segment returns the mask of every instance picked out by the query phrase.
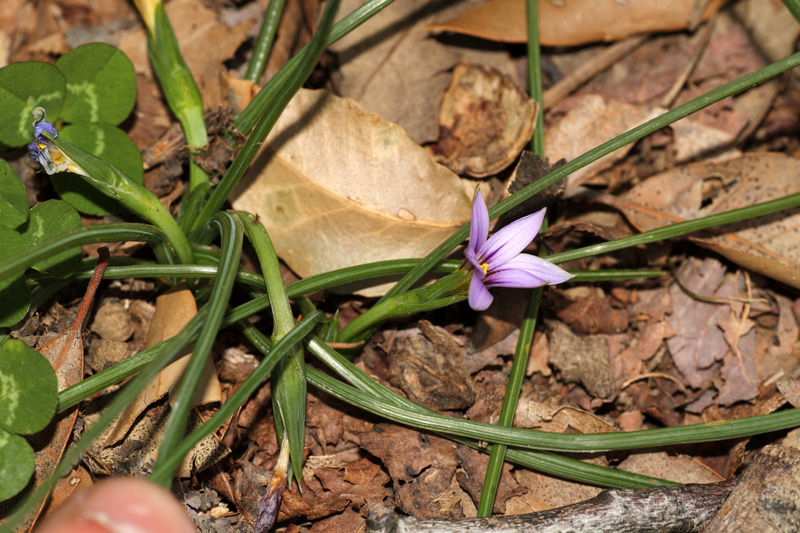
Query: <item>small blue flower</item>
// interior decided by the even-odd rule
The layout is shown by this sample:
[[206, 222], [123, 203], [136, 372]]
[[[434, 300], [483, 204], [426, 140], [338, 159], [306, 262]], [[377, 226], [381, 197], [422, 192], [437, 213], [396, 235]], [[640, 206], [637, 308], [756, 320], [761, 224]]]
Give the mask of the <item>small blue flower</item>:
[[544, 209], [515, 221], [495, 233], [492, 237], [488, 239], [489, 221], [488, 210], [479, 190], [474, 199], [469, 243], [464, 253], [473, 270], [469, 291], [469, 304], [476, 311], [486, 310], [494, 300], [487, 288], [494, 287], [534, 288], [548, 284], [558, 284], [570, 279], [572, 275], [555, 265], [541, 258], [520, 252], [530, 243], [540, 230], [545, 214]]
[[71, 161], [54, 145], [50, 139], [43, 135], [45, 131], [51, 134], [54, 138], [58, 136], [58, 132], [52, 123], [45, 121], [46, 116], [45, 109], [38, 107], [32, 111], [34, 118], [33, 124], [34, 130], [34, 141], [27, 146], [30, 156], [39, 162], [48, 175], [67, 170], [69, 169]]

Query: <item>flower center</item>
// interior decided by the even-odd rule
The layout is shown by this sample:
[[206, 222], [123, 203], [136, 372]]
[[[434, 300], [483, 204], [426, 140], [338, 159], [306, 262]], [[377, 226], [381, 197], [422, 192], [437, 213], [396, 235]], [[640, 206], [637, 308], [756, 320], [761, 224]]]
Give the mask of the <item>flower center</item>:
[[482, 263], [481, 266], [483, 270], [485, 275], [488, 273], [488, 269], [489, 267], [488, 263]]

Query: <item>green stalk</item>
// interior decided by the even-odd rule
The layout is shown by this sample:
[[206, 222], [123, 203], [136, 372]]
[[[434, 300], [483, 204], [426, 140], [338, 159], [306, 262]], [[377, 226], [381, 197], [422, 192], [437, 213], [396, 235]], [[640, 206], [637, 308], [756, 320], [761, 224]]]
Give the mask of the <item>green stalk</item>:
[[325, 47], [340, 0], [328, 0], [318, 25], [317, 32], [308, 44], [308, 51], [303, 57], [298, 66], [280, 87], [280, 93], [258, 119], [257, 123], [234, 160], [204, 206], [192, 225], [193, 231], [203, 226], [208, 219], [223, 206], [234, 187], [256, 156], [262, 144], [287, 105], [311, 73]]
[[[172, 26], [161, 2], [154, 2], [153, 26], [148, 26], [148, 48], [150, 60], [163, 92], [169, 106], [182, 126], [190, 152], [204, 149], [208, 142], [202, 97], [193, 77], [181, 54]], [[210, 182], [207, 174], [190, 156], [190, 178], [188, 194], [203, 183]], [[149, 18], [143, 13], [146, 23]]]
[[[627, 432], [590, 434], [568, 434], [516, 428], [501, 427], [490, 424], [455, 418], [432, 412], [420, 412], [416, 409], [396, 403], [389, 404], [375, 401], [374, 395], [339, 383], [336, 387], [325, 385], [318, 388], [345, 402], [398, 423], [423, 430], [535, 450], [574, 453], [590, 453], [716, 441], [738, 438], [782, 430], [800, 425], [800, 409], [790, 409], [770, 414], [740, 419], [717, 421], [701, 424]], [[350, 362], [313, 336], [307, 346], [311, 352], [338, 374]], [[309, 367], [308, 376], [315, 372]]]
[[230, 214], [221, 212], [212, 219], [212, 223], [219, 228], [221, 236], [221, 247], [220, 274], [213, 285], [211, 298], [207, 306], [208, 312], [191, 357], [172, 402], [172, 409], [166, 425], [154, 470], [150, 479], [169, 490], [174, 470], [164, 466], [167, 461], [174, 460], [178, 445], [184, 434], [195, 391], [200, 381], [206, 362], [218, 333], [230, 298], [241, 255], [243, 235], [243, 229], [238, 219]]
[[[299, 484], [302, 474], [302, 462], [305, 440], [305, 410], [307, 389], [305, 375], [306, 370], [302, 346], [296, 346], [278, 363], [278, 367], [272, 376], [272, 394], [277, 435], [283, 435], [288, 441], [292, 470]], [[274, 326], [271, 343], [276, 344], [286, 335], [296, 327], [285, 285], [282, 278], [279, 261], [271, 240], [264, 226], [250, 213], [237, 212], [259, 259], [273, 315]]]
[[265, 10], [264, 17], [260, 31], [255, 43], [252, 55], [245, 75], [245, 79], [257, 84], [264, 71], [269, 56], [285, 5], [285, 0], [270, 0], [267, 9]]
[[539, 36], [540, 30], [538, 16], [538, 0], [526, 0], [526, 12], [528, 35], [527, 51], [528, 55], [528, 75], [531, 98], [538, 103], [538, 110], [534, 132], [531, 143], [531, 151], [541, 157], [545, 157], [544, 134], [544, 119], [542, 74], [540, 40]]
[[469, 284], [468, 271], [458, 270], [438, 280], [432, 285], [420, 287], [390, 299], [380, 301], [364, 313], [358, 316], [342, 329], [338, 337], [341, 342], [356, 342], [363, 339], [374, 327], [391, 318], [401, 318], [451, 305], [465, 299]]
[[[521, 323], [519, 337], [514, 356], [507, 386], [497, 424], [503, 427], [512, 427], [527, 366], [538, 315], [541, 298], [543, 291], [541, 287], [533, 290]], [[492, 446], [477, 511], [477, 517], [487, 517], [491, 515], [508, 447], [502, 443]]]
[[[788, 57], [737, 79], [677, 107], [585, 153], [548, 174], [534, 183], [527, 186], [489, 209], [490, 221], [513, 208], [579, 169], [614, 151], [638, 140], [666, 126], [725, 98], [736, 94], [770, 79], [800, 64], [800, 53], [796, 53]], [[445, 240], [423, 259], [418, 266], [411, 271], [385, 294], [383, 299], [387, 299], [410, 288], [436, 264], [443, 259], [469, 236], [469, 222]]]
[[[549, 453], [509, 448], [506, 457], [511, 461], [541, 471], [577, 481], [622, 488], [638, 488], [675, 483], [664, 480], [620, 471], [614, 469], [595, 465]], [[411, 401], [377, 382], [333, 350], [319, 342], [319, 339], [313, 339], [308, 343], [315, 355], [344, 379], [358, 389], [368, 394], [372, 402], [380, 402], [424, 414], [434, 412]], [[347, 386], [313, 368], [308, 371], [308, 381], [317, 388], [338, 390], [340, 394], [345, 395], [350, 391]], [[484, 452], [488, 451], [483, 441], [461, 438], [446, 434], [446, 437], [470, 446]], [[356, 401], [350, 401], [353, 406], [365, 408]]]
[[[696, 219], [682, 222], [647, 231], [636, 235], [553, 255], [548, 258], [549, 261], [557, 264], [611, 252], [634, 246], [665, 240], [704, 229], [713, 228], [736, 222], [770, 214], [800, 205], [800, 192], [773, 200]], [[724, 232], [724, 227], [719, 229]]]
[[[524, 314], [507, 386], [497, 424], [506, 427], [512, 426], [527, 366], [537, 319], [543, 286], [533, 290]], [[538, 0], [526, 0], [526, 12], [528, 33], [529, 83], [531, 96], [538, 104], [537, 120], [531, 144], [532, 152], [541, 157], [545, 157], [542, 94], [541, 52], [539, 42]], [[477, 508], [477, 517], [487, 517], [491, 516], [507, 452], [507, 446], [500, 444], [492, 446], [479, 502]], [[543, 234], [547, 229], [548, 221], [545, 217], [541, 230]], [[540, 256], [546, 257], [546, 249], [542, 244]]]
[[167, 239], [163, 231], [151, 225], [131, 223], [115, 223], [89, 226], [63, 233], [54, 238], [36, 245], [16, 255], [0, 261], [0, 278], [7, 279], [16, 276], [19, 272], [41, 260], [51, 257], [64, 250], [80, 245], [108, 242], [143, 241], [153, 245], [157, 245]]
[[123, 172], [111, 164], [60, 138], [52, 139], [53, 144], [80, 167], [86, 174], [78, 174], [91, 185], [105, 195], [118, 201], [133, 213], [162, 230], [173, 247], [181, 262], [188, 263], [193, 262], [191, 247], [183, 231], [158, 198], [142, 185], [132, 180]]

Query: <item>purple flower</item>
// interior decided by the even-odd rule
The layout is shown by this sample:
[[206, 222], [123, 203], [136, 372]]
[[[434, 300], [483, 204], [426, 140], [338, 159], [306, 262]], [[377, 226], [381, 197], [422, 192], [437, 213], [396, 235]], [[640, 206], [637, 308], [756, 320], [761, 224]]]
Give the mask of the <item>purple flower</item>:
[[70, 167], [70, 162], [57, 147], [55, 147], [51, 140], [42, 134], [47, 130], [54, 138], [58, 136], [58, 132], [52, 123], [45, 121], [45, 112], [43, 108], [37, 107], [31, 112], [34, 116], [34, 141], [28, 144], [27, 148], [31, 157], [39, 162], [48, 175], [57, 172], [66, 170]]
[[488, 239], [489, 221], [488, 210], [479, 190], [474, 199], [469, 243], [464, 253], [474, 272], [470, 283], [469, 294], [469, 304], [476, 312], [489, 308], [493, 298], [487, 288], [494, 287], [536, 288], [547, 284], [558, 284], [570, 279], [571, 275], [559, 267], [541, 258], [521, 252], [533, 239], [539, 231], [545, 215], [544, 209], [515, 221], [495, 233], [492, 237]]

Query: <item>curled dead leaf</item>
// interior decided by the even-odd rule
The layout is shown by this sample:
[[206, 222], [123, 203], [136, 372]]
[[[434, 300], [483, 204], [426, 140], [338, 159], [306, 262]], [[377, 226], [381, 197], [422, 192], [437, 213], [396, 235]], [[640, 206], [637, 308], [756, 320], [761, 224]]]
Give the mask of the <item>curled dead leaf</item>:
[[480, 178], [496, 174], [510, 165], [529, 141], [534, 129], [538, 105], [523, 92], [512, 77], [503, 75], [495, 70], [478, 65], [462, 62], [454, 69], [450, 83], [442, 98], [439, 110], [439, 139], [432, 147], [436, 161], [458, 173]]

